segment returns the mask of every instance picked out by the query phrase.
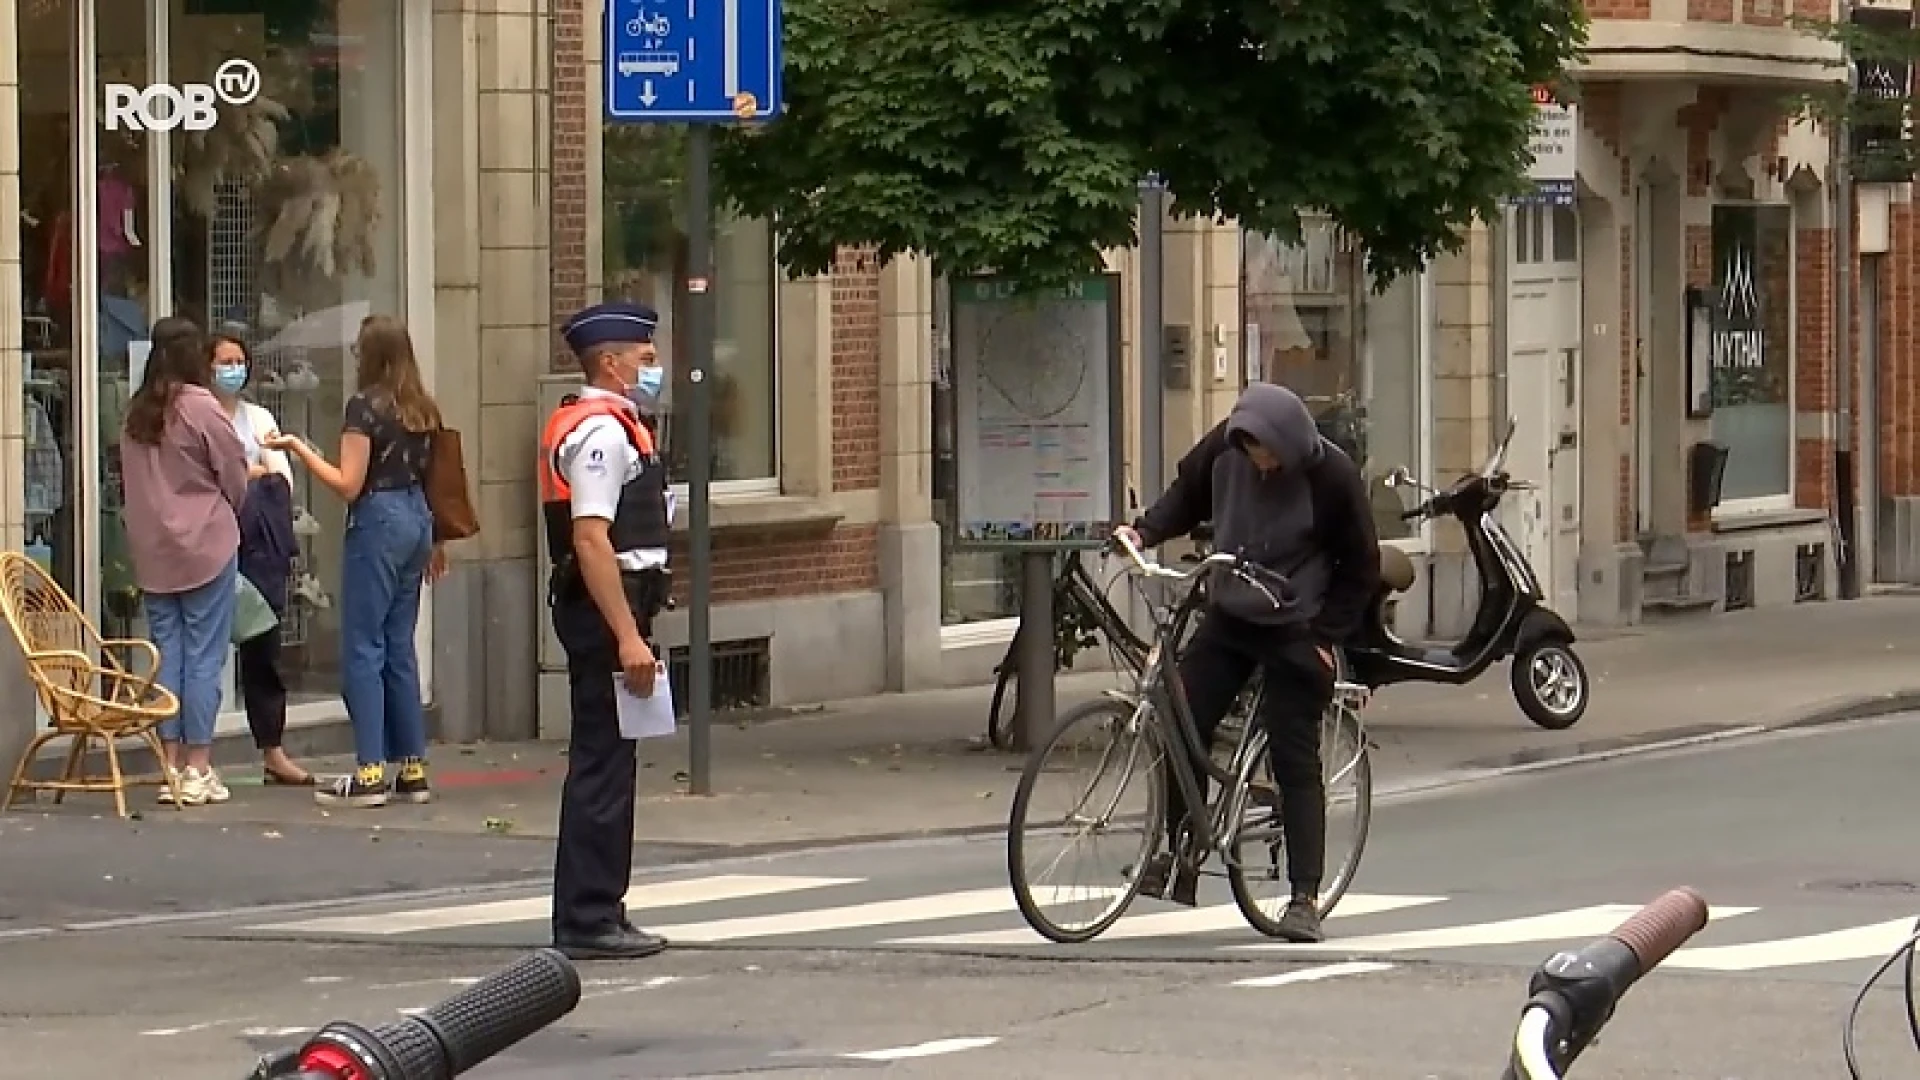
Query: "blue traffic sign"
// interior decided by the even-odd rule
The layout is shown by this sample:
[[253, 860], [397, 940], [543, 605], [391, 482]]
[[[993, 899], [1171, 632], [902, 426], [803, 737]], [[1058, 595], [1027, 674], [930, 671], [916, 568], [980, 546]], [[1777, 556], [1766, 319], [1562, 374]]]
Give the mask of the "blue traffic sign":
[[763, 122], [772, 120], [782, 108], [781, 0], [605, 0], [604, 62], [606, 114], [614, 121], [713, 123]]

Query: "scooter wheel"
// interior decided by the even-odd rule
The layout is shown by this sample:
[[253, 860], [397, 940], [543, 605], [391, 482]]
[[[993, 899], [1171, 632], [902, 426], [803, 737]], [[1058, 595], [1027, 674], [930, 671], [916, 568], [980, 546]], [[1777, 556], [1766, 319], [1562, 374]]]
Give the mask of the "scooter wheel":
[[1586, 711], [1590, 695], [1589, 679], [1583, 663], [1568, 644], [1556, 641], [1538, 642], [1514, 655], [1510, 671], [1511, 688], [1520, 707], [1532, 722], [1546, 730], [1564, 730], [1576, 724]]

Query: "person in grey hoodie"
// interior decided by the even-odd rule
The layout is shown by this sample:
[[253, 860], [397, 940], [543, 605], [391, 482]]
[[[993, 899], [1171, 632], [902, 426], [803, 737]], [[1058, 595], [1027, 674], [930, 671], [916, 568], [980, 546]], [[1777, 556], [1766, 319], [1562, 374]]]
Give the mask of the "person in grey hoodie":
[[[1216, 551], [1237, 553], [1284, 579], [1287, 587], [1262, 589], [1230, 574], [1215, 574], [1209, 582], [1209, 606], [1179, 663], [1181, 681], [1203, 745], [1207, 746], [1232, 703], [1257, 669], [1265, 678], [1259, 718], [1269, 735], [1273, 774], [1280, 792], [1291, 900], [1281, 920], [1284, 938], [1301, 943], [1324, 940], [1317, 903], [1325, 856], [1325, 795], [1319, 748], [1320, 718], [1331, 700], [1335, 679], [1334, 649], [1354, 634], [1381, 584], [1378, 543], [1364, 479], [1352, 459], [1320, 434], [1306, 405], [1292, 391], [1270, 383], [1247, 386], [1224, 422], [1211, 429], [1181, 460], [1168, 490], [1136, 522], [1118, 529], [1146, 549], [1186, 534], [1211, 519]], [[1192, 906], [1198, 882], [1187, 872], [1171, 883], [1172, 857], [1162, 852], [1142, 869], [1142, 891]], [[1188, 815], [1176, 787], [1169, 785], [1168, 836], [1175, 836]]]

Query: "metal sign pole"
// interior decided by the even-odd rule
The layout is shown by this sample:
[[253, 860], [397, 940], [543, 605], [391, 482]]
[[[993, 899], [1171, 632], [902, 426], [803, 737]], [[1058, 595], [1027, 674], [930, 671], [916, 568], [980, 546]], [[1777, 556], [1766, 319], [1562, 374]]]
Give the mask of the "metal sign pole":
[[651, 0], [610, 0], [604, 6], [603, 61], [607, 77], [606, 114], [615, 123], [688, 123], [688, 336], [684, 358], [688, 368], [688, 536], [691, 573], [688, 624], [689, 789], [693, 795], [711, 795], [712, 650], [711, 646], [712, 558], [710, 493], [713, 453], [711, 380], [715, 333], [711, 124], [772, 122], [783, 109], [781, 0], [721, 0], [697, 5]]
[[[1165, 187], [1158, 174], [1150, 174], [1140, 184], [1140, 324], [1137, 356], [1139, 360], [1139, 465], [1136, 473], [1140, 490], [1136, 493], [1141, 509], [1157, 501], [1164, 487], [1164, 386], [1162, 372], [1162, 352], [1164, 332], [1164, 243]], [[1130, 516], [1133, 507], [1126, 507], [1121, 513]]]
[[710, 286], [712, 269], [711, 131], [706, 125], [694, 125], [689, 134], [688, 186], [690, 367], [689, 514], [690, 608], [688, 618], [689, 648], [689, 789], [693, 795], [711, 795], [711, 710], [712, 706], [711, 617], [712, 558], [709, 503], [712, 458], [711, 373], [714, 341], [713, 298]]

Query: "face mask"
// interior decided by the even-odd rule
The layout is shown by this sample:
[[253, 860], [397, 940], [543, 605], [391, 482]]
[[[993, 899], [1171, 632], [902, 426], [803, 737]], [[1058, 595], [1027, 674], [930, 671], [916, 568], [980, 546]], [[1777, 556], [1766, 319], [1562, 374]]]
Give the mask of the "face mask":
[[631, 394], [638, 404], [648, 404], [658, 399], [663, 389], [665, 372], [663, 367], [655, 366], [647, 366], [639, 369]]
[[238, 393], [247, 382], [248, 370], [243, 366], [221, 366], [214, 369], [214, 377], [216, 385], [220, 390], [230, 394]]

